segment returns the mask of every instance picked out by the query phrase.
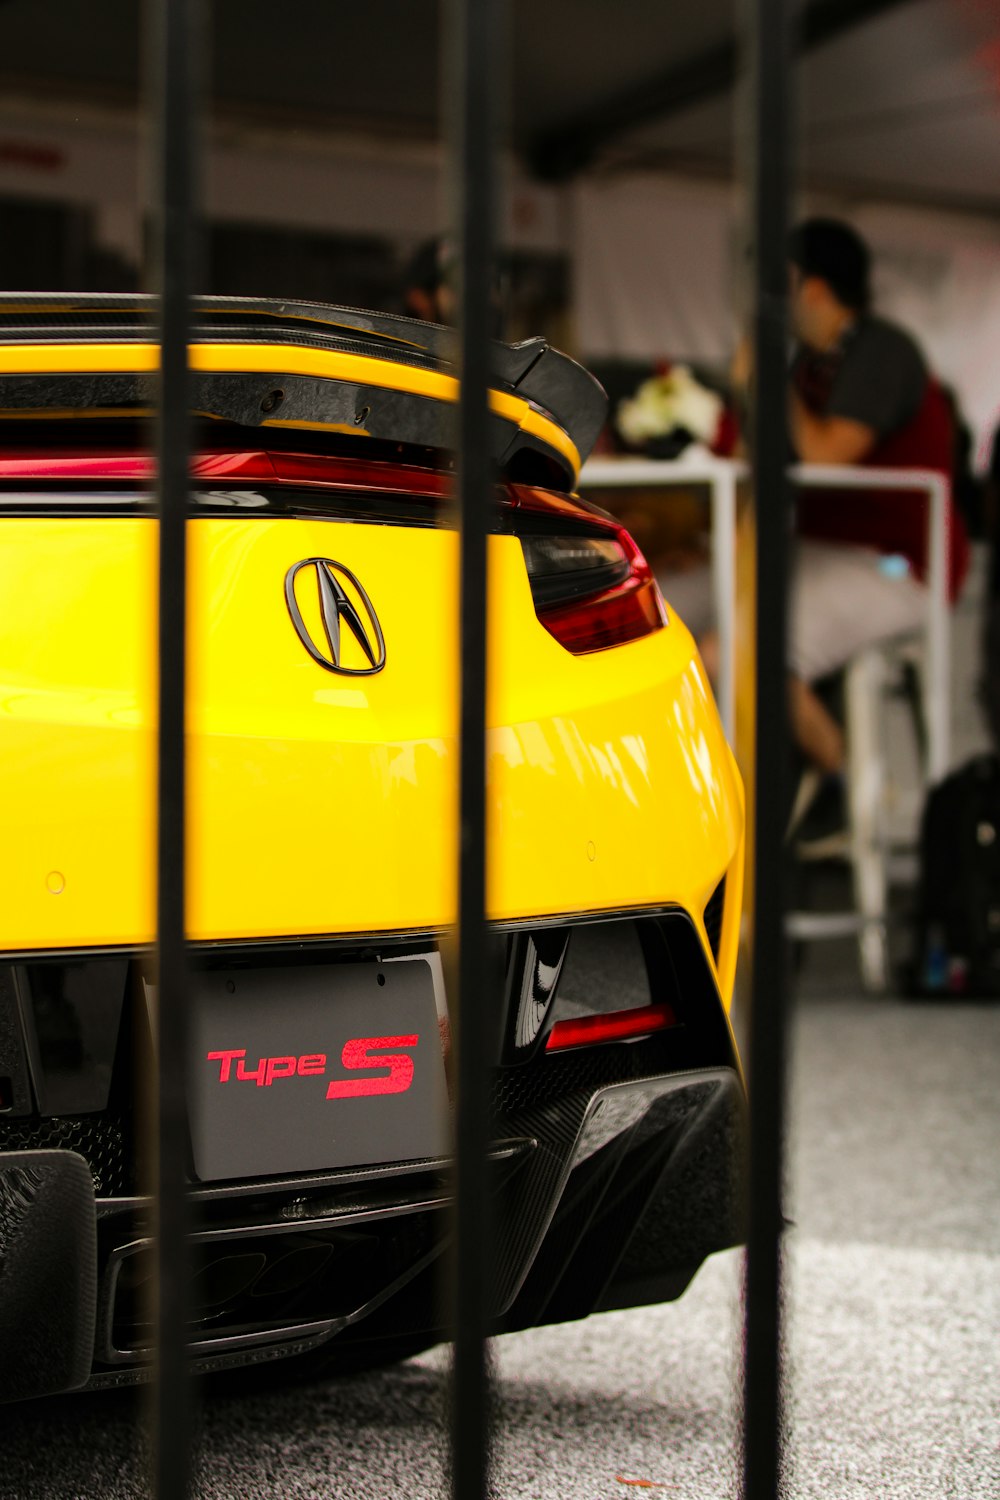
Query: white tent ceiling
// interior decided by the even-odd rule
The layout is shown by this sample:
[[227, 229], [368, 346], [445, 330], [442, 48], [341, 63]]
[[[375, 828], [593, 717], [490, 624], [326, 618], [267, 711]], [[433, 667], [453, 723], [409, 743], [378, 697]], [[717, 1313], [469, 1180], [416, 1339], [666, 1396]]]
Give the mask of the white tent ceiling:
[[[1000, 214], [1000, 9], [999, 0], [810, 0], [802, 6], [808, 45], [795, 70], [800, 109], [800, 180], [805, 186]], [[660, 0], [510, 0], [510, 129], [515, 148], [529, 165], [552, 173], [562, 165], [610, 170], [648, 166], [729, 175], [734, 169], [738, 62], [732, 0], [667, 5]], [[369, 0], [365, 6], [330, 5], [329, 0], [299, 0], [285, 8], [264, 0], [215, 0], [209, 7], [212, 104], [221, 118], [253, 119], [280, 128], [364, 132], [410, 139], [434, 139], [440, 128], [439, 6], [432, 0]], [[105, 0], [96, 8], [76, 0], [0, 0], [0, 97], [131, 104], [139, 97], [142, 7], [133, 0]]]
[[[1000, 4], [953, 4], [943, 0], [913, 0], [874, 17], [804, 56], [796, 69], [801, 183], [818, 189], [1000, 212]], [[615, 140], [608, 153], [617, 165], [672, 166], [701, 171], [724, 168], [731, 159], [738, 118], [732, 93], [714, 97], [669, 118], [652, 122]]]

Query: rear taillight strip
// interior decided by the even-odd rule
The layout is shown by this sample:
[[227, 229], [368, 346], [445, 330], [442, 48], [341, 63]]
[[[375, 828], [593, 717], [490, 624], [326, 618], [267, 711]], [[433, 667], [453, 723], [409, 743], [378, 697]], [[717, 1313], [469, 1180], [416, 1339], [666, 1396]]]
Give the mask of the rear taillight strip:
[[570, 1018], [557, 1022], [552, 1029], [546, 1043], [546, 1052], [555, 1052], [579, 1047], [639, 1038], [677, 1025], [672, 1007], [665, 1003], [615, 1012]]

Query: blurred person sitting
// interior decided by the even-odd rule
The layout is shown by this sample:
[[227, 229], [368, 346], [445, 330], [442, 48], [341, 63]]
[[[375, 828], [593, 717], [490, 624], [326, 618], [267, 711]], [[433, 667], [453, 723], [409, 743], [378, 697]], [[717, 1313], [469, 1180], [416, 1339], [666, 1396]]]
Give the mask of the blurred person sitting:
[[[833, 219], [811, 219], [798, 226], [790, 237], [790, 314], [797, 345], [790, 371], [789, 432], [796, 458], [803, 463], [927, 469], [952, 476], [955, 434], [950, 406], [911, 335], [871, 312], [869, 249], [851, 227]], [[791, 715], [794, 738], [813, 763], [823, 771], [840, 772], [844, 764], [843, 732], [811, 685], [841, 667], [861, 649], [920, 627], [925, 617], [928, 535], [926, 502], [918, 492], [809, 490], [800, 493], [797, 506], [798, 547], [793, 569], [789, 629]], [[960, 519], [950, 505], [948, 571], [952, 598], [957, 594], [968, 562], [968, 542]]]
[[[847, 225], [832, 219], [811, 219], [797, 227], [788, 240], [790, 321], [796, 342], [789, 373], [788, 420], [791, 457], [807, 464], [926, 469], [952, 478], [954, 470], [954, 420], [951, 402], [929, 371], [912, 336], [871, 312], [871, 256], [863, 240]], [[815, 770], [839, 776], [845, 763], [844, 734], [813, 685], [836, 672], [864, 648], [920, 628], [927, 611], [928, 500], [921, 491], [802, 490], [797, 500], [797, 545], [792, 563], [789, 620], [789, 688], [791, 724], [795, 742]], [[708, 621], [712, 611], [710, 569], [704, 564], [681, 571], [656, 569], [667, 600], [696, 632], [709, 676], [717, 678], [718, 640]], [[961, 517], [949, 501], [949, 586], [954, 600], [968, 563], [968, 543]], [[753, 373], [746, 345], [735, 357], [730, 375], [735, 389], [746, 388]], [[814, 792], [819, 781], [813, 775], [808, 790]]]
[[1000, 756], [1000, 426], [993, 434], [985, 503], [984, 528], [989, 547], [989, 559], [982, 646], [982, 697], [992, 737], [994, 752]]
[[[790, 319], [796, 343], [789, 374], [788, 423], [792, 458], [806, 464], [926, 469], [953, 477], [954, 423], [951, 405], [910, 334], [871, 312], [870, 253], [864, 241], [844, 222], [818, 218], [800, 224], [789, 237]], [[920, 628], [927, 610], [928, 520], [926, 496], [922, 492], [805, 489], [797, 496], [797, 542], [791, 568], [788, 641], [790, 713], [793, 738], [813, 768], [839, 777], [846, 761], [843, 730], [813, 686], [840, 669], [862, 649]], [[954, 600], [965, 573], [969, 550], [964, 524], [949, 500], [949, 587]], [[662, 580], [666, 593], [684, 618], [685, 596], [695, 596], [697, 580], [690, 574], [676, 581]], [[746, 388], [752, 374], [746, 346], [735, 357], [731, 377], [735, 388]], [[699, 641], [706, 669], [716, 677], [718, 640], [711, 630]], [[819, 784], [813, 776], [808, 789], [811, 795]]]

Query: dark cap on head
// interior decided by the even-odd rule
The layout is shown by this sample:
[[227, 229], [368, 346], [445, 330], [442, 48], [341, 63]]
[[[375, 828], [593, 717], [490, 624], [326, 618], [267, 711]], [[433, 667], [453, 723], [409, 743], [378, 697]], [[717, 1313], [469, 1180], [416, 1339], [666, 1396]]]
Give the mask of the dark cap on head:
[[428, 293], [436, 292], [449, 278], [455, 267], [455, 253], [452, 241], [447, 236], [437, 236], [420, 245], [412, 257], [406, 272], [405, 281], [406, 286], [419, 288]]
[[847, 307], [859, 312], [867, 310], [870, 300], [870, 251], [859, 235], [847, 224], [834, 219], [814, 218], [799, 224], [791, 233], [788, 244], [789, 259], [806, 277], [817, 277], [824, 281], [839, 301]]

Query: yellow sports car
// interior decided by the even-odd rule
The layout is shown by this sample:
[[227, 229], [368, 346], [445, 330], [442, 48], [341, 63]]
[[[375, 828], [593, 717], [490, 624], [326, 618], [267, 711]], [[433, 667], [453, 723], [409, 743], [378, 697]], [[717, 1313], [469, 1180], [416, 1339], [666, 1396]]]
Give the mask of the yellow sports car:
[[[312, 304], [207, 297], [199, 302], [190, 356], [201, 425], [191, 476], [188, 638], [188, 933], [191, 941], [190, 1176], [197, 1217], [192, 1356], [203, 1369], [298, 1355], [335, 1368], [393, 1356], [442, 1338], [436, 1264], [448, 1235], [449, 1017], [439, 950], [456, 915], [457, 553], [449, 451], [457, 390], [447, 330], [398, 318]], [[743, 792], [698, 655], [626, 530], [573, 493], [579, 466], [604, 420], [604, 393], [584, 370], [540, 340], [496, 347], [491, 409], [499, 504], [490, 548], [488, 910], [507, 969], [491, 1090], [497, 1229], [492, 1323], [498, 1332], [678, 1295], [706, 1255], [739, 1238], [737, 1175], [744, 1089], [729, 1022], [742, 892]], [[147, 429], [158, 360], [149, 302], [129, 297], [10, 295], [0, 303], [0, 1263], [0, 1398], [141, 1379], [149, 1360], [150, 1206], [136, 1168], [137, 1108], [152, 1075], [157, 541]], [[84, 1319], [86, 1358], [58, 1376], [34, 1356], [60, 1342], [50, 1276], [40, 1276], [69, 1153], [84, 1160], [97, 1223], [59, 1263]]]

